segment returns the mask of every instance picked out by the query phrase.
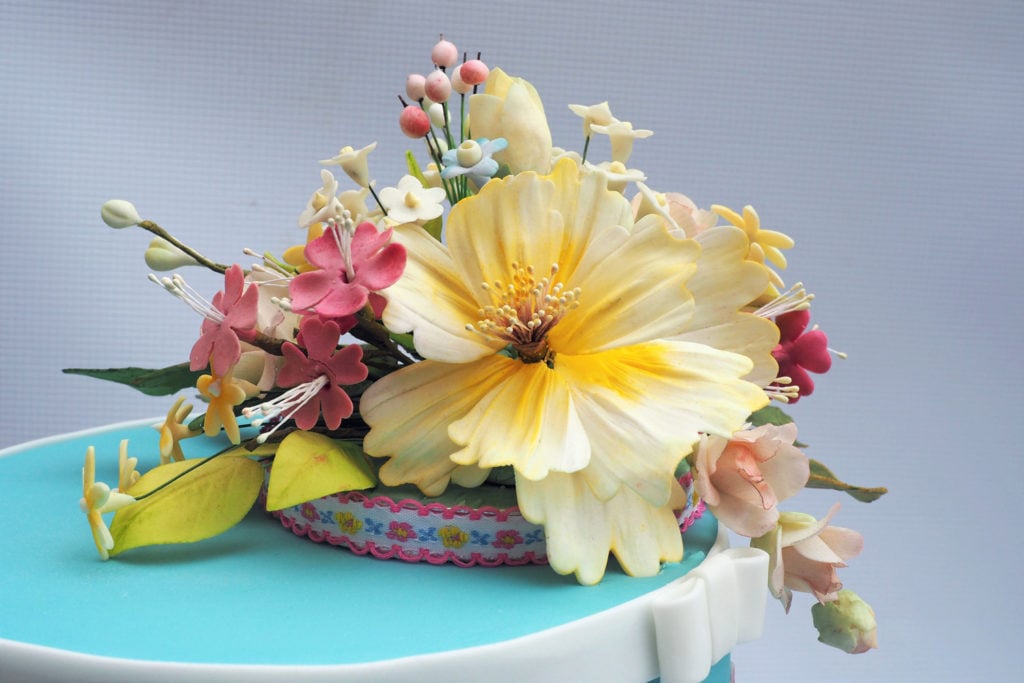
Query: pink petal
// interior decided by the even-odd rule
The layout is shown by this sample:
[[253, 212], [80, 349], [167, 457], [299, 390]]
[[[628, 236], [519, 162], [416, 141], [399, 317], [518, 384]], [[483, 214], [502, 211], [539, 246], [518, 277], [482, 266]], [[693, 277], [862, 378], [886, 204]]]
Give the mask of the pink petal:
[[334, 384], [346, 385], [353, 384], [363, 381], [368, 375], [368, 368], [361, 362], [362, 354], [362, 348], [357, 345], [350, 345], [335, 352], [328, 365]]
[[237, 363], [241, 355], [241, 345], [239, 339], [225, 324], [218, 331], [213, 338], [211, 360], [211, 367], [215, 375], [227, 375], [231, 367]]
[[225, 285], [223, 302], [225, 305], [224, 311], [238, 300], [242, 294], [242, 290], [244, 283], [244, 273], [240, 265], [234, 263], [225, 273]]
[[340, 252], [338, 244], [332, 231], [327, 229], [323, 235], [309, 242], [306, 246], [304, 252], [307, 261], [318, 268], [325, 270], [338, 272], [344, 270], [345, 266], [344, 260]]
[[388, 229], [380, 233], [372, 223], [365, 222], [358, 225], [353, 236], [351, 251], [353, 262], [357, 264], [368, 259], [390, 242], [392, 235], [392, 229]]
[[321, 400], [321, 410], [327, 427], [331, 429], [337, 429], [343, 418], [349, 417], [353, 411], [353, 403], [346, 393], [338, 387], [332, 385], [322, 390], [318, 395]]
[[289, 294], [292, 300], [292, 307], [297, 311], [305, 311], [311, 309], [331, 291], [333, 282], [341, 280], [336, 274], [321, 270], [298, 274], [289, 284]]
[[335, 322], [328, 320], [322, 320], [314, 316], [306, 316], [300, 324], [300, 332], [303, 344], [310, 359], [324, 362], [328, 362], [337, 345], [340, 335], [340, 328]]
[[277, 376], [277, 385], [283, 388], [291, 387], [311, 380], [316, 377], [314, 364], [310, 362], [303, 352], [296, 346], [290, 342], [285, 342], [282, 346], [282, 354], [285, 360]]
[[195, 343], [192, 348], [190, 354], [190, 370], [197, 371], [206, 368], [209, 362], [212, 349], [212, 331], [210, 332], [204, 332]]
[[780, 332], [780, 338], [783, 343], [794, 340], [806, 329], [810, 319], [810, 311], [805, 309], [782, 314], [776, 317], [774, 321]]
[[790, 353], [792, 358], [803, 367], [812, 372], [823, 373], [831, 369], [832, 359], [828, 349], [828, 338], [822, 330], [813, 330], [804, 334], [794, 341]]
[[787, 374], [792, 380], [792, 384], [799, 386], [800, 389], [799, 396], [790, 399], [790, 403], [795, 403], [802, 397], [811, 395], [814, 390], [814, 382], [810, 375], [799, 365], [794, 364], [787, 369]]
[[320, 415], [320, 402], [319, 397], [322, 393], [322, 392], [308, 401], [299, 408], [292, 417], [297, 427], [303, 430], [311, 430], [316, 424]]
[[342, 317], [354, 314], [365, 306], [368, 294], [367, 289], [360, 285], [343, 283], [339, 280], [331, 291], [315, 305], [316, 312], [324, 317], [333, 318]]
[[379, 290], [389, 287], [399, 280], [406, 266], [407, 255], [405, 247], [399, 244], [390, 244], [373, 256], [357, 263], [357, 280], [372, 290]]

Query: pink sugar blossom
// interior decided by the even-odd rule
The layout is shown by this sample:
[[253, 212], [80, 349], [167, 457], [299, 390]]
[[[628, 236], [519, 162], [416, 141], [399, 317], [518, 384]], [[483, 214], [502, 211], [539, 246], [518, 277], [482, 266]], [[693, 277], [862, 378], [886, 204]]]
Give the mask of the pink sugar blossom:
[[[336, 225], [329, 227], [322, 236], [309, 242], [304, 251], [307, 261], [318, 269], [296, 275], [289, 287], [293, 309], [299, 312], [314, 311], [323, 318], [343, 318], [355, 314], [367, 304], [372, 292], [388, 287], [396, 282], [405, 268], [407, 250], [401, 245], [390, 242], [392, 231], [379, 232], [372, 223], [365, 222], [358, 225], [352, 233]], [[382, 299], [376, 297], [373, 302], [375, 310], [382, 307]]]
[[766, 425], [734, 433], [730, 440], [710, 435], [702, 439], [696, 453], [695, 472], [695, 489], [717, 518], [734, 532], [751, 538], [761, 536], [775, 527], [779, 518], [777, 503], [794, 495], [804, 487], [809, 477], [809, 459], [793, 445], [797, 434], [796, 426], [790, 423], [782, 426]]
[[241, 353], [241, 339], [250, 339], [257, 320], [258, 291], [255, 285], [245, 286], [245, 276], [241, 267], [235, 263], [225, 273], [225, 289], [215, 295], [212, 301], [212, 309], [206, 316], [202, 324], [200, 337], [192, 348], [190, 356], [190, 368], [194, 371], [206, 368], [209, 363], [214, 375], [222, 376], [227, 374], [232, 366], [239, 361]]
[[339, 386], [357, 383], [367, 378], [368, 368], [361, 362], [362, 350], [358, 345], [349, 345], [337, 350], [340, 329], [336, 322], [310, 317], [302, 321], [301, 334], [307, 353], [288, 341], [281, 346], [285, 361], [277, 377], [278, 385], [285, 388], [313, 382], [324, 376], [326, 381], [321, 388], [298, 408], [292, 417], [299, 428], [305, 430], [312, 429], [322, 414], [328, 428], [337, 429], [343, 419], [350, 416], [353, 411], [353, 402]]
[[772, 352], [779, 365], [779, 376], [787, 376], [800, 388], [799, 395], [790, 399], [790, 403], [795, 403], [800, 397], [812, 395], [814, 388], [814, 383], [809, 372], [824, 373], [831, 368], [832, 359], [827, 347], [828, 339], [824, 332], [814, 329], [806, 331], [810, 316], [809, 310], [799, 310], [779, 315], [774, 320], [780, 331], [780, 342]]

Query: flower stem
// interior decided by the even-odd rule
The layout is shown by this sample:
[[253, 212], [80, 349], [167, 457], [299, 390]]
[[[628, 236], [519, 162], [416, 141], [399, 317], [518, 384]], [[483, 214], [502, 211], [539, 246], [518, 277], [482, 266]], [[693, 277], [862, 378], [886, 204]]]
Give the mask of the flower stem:
[[204, 266], [218, 273], [225, 273], [229, 267], [212, 261], [174, 237], [164, 229], [152, 221], [144, 220], [136, 224], [140, 227], [165, 240], [191, 257]]

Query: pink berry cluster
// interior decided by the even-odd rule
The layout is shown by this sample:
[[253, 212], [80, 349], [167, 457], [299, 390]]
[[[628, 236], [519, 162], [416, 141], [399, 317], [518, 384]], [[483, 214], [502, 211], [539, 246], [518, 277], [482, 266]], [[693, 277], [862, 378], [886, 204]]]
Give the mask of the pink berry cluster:
[[416, 101], [418, 105], [408, 104], [400, 97], [404, 106], [399, 121], [402, 132], [410, 138], [418, 139], [427, 135], [432, 124], [428, 112], [430, 103], [446, 104], [451, 96], [453, 91], [464, 96], [486, 81], [490, 69], [478, 58], [467, 60], [464, 52], [462, 63], [458, 63], [459, 55], [456, 46], [442, 36], [430, 51], [434, 70], [426, 76], [416, 73], [408, 75], [406, 82], [406, 95], [411, 100]]

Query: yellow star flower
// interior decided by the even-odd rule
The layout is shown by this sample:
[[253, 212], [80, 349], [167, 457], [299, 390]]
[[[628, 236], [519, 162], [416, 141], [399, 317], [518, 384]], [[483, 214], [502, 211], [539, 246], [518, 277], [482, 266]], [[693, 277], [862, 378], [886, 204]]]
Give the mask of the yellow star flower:
[[[384, 321], [395, 332], [413, 332], [417, 351], [426, 359], [378, 380], [362, 397], [361, 414], [372, 428], [363, 445], [371, 455], [391, 456], [379, 473], [385, 484], [414, 483], [429, 495], [441, 492], [451, 479], [480, 482], [479, 472], [504, 464], [515, 467], [519, 505], [526, 519], [546, 526], [550, 564], [588, 584], [601, 579], [611, 550], [631, 575], [656, 574], [661, 562], [681, 559], [682, 545], [673, 509], [685, 502], [673, 472], [701, 433], [730, 434], [768, 400], [760, 386], [743, 378], [770, 360], [778, 335], [772, 323], [739, 310], [768, 285], [765, 269], [743, 261], [746, 238], [735, 228], [721, 227], [706, 248], [669, 230], [657, 215], [634, 222], [629, 202], [608, 188], [600, 173], [580, 173], [575, 163], [566, 159], [546, 177], [527, 172], [492, 182], [451, 209], [444, 246], [415, 226], [399, 227], [395, 237], [409, 250], [405, 275], [388, 290]], [[689, 279], [698, 283], [702, 301], [686, 289]]]
[[[781, 250], [793, 248], [795, 242], [782, 232], [761, 229], [759, 216], [751, 205], [744, 206], [742, 216], [724, 205], [712, 205], [711, 210], [733, 225], [743, 230], [749, 241], [748, 259], [764, 265], [766, 260], [783, 270], [787, 267], [787, 260]], [[769, 276], [771, 280], [771, 286], [766, 294], [769, 299], [779, 295], [777, 288], [785, 286], [779, 275], [769, 269]]]
[[184, 460], [184, 455], [180, 444], [181, 440], [198, 436], [201, 432], [197, 430], [191, 430], [183, 423], [193, 409], [192, 404], [184, 404], [184, 397], [180, 397], [169, 410], [163, 423], [159, 423], [153, 426], [160, 432], [159, 448], [161, 464], [167, 464], [173, 460], [177, 461]]
[[216, 436], [223, 429], [233, 444], [240, 444], [240, 432], [234, 411], [234, 407], [239, 405], [248, 398], [257, 394], [259, 390], [249, 382], [235, 378], [229, 372], [222, 376], [204, 374], [197, 380], [197, 389], [209, 402], [204, 421], [204, 433], [208, 436]]
[[[109, 559], [109, 551], [114, 545], [114, 540], [102, 516], [105, 513], [114, 511], [136, 501], [133, 497], [118, 491], [112, 491], [106, 483], [95, 481], [95, 454], [94, 447], [88, 446], [84, 466], [82, 471], [83, 493], [79, 503], [82, 512], [86, 514], [96, 548], [103, 561]], [[126, 442], [122, 442], [122, 452], [126, 454]]]

